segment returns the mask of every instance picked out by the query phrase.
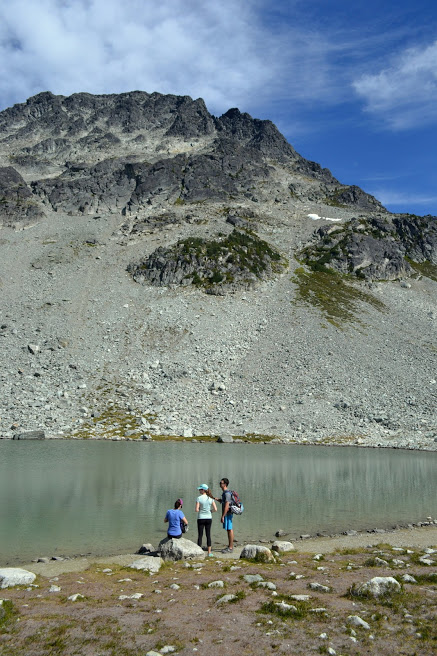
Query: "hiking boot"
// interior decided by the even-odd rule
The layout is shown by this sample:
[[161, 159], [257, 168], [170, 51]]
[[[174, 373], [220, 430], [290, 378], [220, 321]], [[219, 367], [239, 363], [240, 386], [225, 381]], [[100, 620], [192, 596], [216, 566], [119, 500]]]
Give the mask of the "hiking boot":
[[221, 553], [232, 553], [233, 551], [233, 547], [232, 549], [228, 547], [224, 548], [226, 549], [221, 550]]

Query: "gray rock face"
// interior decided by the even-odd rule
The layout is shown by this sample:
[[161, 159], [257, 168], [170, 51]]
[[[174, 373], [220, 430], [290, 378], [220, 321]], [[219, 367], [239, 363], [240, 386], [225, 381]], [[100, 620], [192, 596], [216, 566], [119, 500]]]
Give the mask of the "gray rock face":
[[20, 568], [0, 568], [0, 588], [5, 588], [12, 587], [18, 585], [28, 585], [33, 583], [36, 577], [34, 573], [28, 571]]
[[178, 539], [166, 539], [161, 542], [159, 546], [159, 550], [161, 557], [165, 560], [198, 559], [205, 559], [205, 552], [198, 545], [191, 541], [184, 538]]
[[437, 264], [437, 218], [430, 216], [420, 217], [409, 215], [400, 215], [394, 217], [382, 216], [354, 219], [343, 226], [322, 226], [315, 234], [313, 243], [304, 248], [301, 255], [307, 264], [317, 270], [333, 269], [341, 273], [352, 274], [367, 280], [391, 280], [410, 275], [413, 270], [406, 257], [419, 263], [426, 260]]
[[10, 166], [5, 167], [0, 167], [0, 226], [15, 227], [26, 227], [38, 221], [44, 216], [44, 212], [40, 206], [37, 198], [33, 195], [31, 190], [17, 170]]
[[[0, 113], [0, 147], [13, 148], [16, 170], [5, 171], [4, 176], [9, 192], [17, 188], [18, 172], [33, 173], [31, 189], [19, 182], [20, 194], [36, 205], [32, 208], [5, 207], [5, 216], [14, 213], [22, 219], [41, 218], [40, 201], [57, 211], [92, 213], [105, 211], [130, 213], [164, 198], [186, 203], [254, 197], [253, 189], [273, 177], [276, 170], [286, 167], [292, 180], [289, 188], [296, 197], [307, 198], [310, 179], [312, 199], [338, 198], [344, 205], [370, 208], [381, 207], [377, 202], [358, 188], [341, 185], [327, 170], [300, 157], [271, 122], [255, 119], [237, 109], [231, 109], [219, 118], [210, 116], [202, 99], [193, 100], [187, 96], [162, 95], [158, 93], [133, 92], [116, 95], [95, 95], [80, 93], [67, 97], [42, 93]], [[174, 154], [172, 148], [177, 143], [183, 154]], [[145, 158], [144, 146], [147, 142], [150, 146]], [[201, 145], [207, 145], [207, 153], [201, 151]], [[56, 166], [60, 174], [52, 176]], [[41, 136], [35, 144], [34, 134]]]

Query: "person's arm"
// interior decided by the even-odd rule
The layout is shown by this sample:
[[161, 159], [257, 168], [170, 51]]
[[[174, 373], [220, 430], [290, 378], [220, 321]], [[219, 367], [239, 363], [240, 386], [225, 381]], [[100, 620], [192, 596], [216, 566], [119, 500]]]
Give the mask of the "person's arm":
[[222, 505], [222, 514], [221, 521], [223, 524], [224, 520], [224, 519], [228, 512], [230, 504], [228, 500], [226, 500], [223, 505], [223, 502]]
[[195, 512], [198, 513], [200, 509], [200, 504], [197, 500], [195, 507]]
[[224, 518], [227, 514], [229, 510], [230, 506], [231, 494], [227, 489], [224, 498], [224, 503], [222, 500], [222, 516], [221, 520], [223, 524]]
[[217, 512], [217, 507], [215, 503], [215, 501], [213, 501], [212, 504], [212, 512]]
[[181, 511], [182, 517], [181, 516], [181, 521], [186, 525], [188, 525], [188, 521]]
[[168, 523], [169, 519], [168, 521], [168, 512], [167, 512], [165, 517], [164, 519], [164, 523]]

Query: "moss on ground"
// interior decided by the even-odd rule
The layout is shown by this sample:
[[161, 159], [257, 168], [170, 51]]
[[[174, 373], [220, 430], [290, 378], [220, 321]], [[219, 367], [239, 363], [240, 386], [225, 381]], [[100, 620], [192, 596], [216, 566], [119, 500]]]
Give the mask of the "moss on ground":
[[308, 304], [318, 309], [329, 323], [337, 328], [342, 329], [348, 324], [364, 327], [364, 323], [359, 317], [362, 313], [363, 305], [369, 305], [383, 313], [386, 308], [384, 303], [371, 294], [346, 280], [344, 276], [330, 271], [315, 271], [300, 267], [295, 270], [292, 280], [297, 287], [295, 303]]
[[406, 258], [409, 263], [414, 270], [419, 274], [423, 276], [431, 279], [437, 282], [437, 265], [432, 263], [428, 261], [420, 262], [416, 262], [410, 259], [411, 258]]

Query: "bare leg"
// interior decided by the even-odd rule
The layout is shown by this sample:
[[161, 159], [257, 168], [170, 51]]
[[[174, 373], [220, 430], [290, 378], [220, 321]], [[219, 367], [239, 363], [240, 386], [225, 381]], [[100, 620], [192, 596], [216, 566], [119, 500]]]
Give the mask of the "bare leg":
[[231, 529], [227, 531], [228, 535], [229, 549], [233, 549], [234, 535], [233, 529]]

